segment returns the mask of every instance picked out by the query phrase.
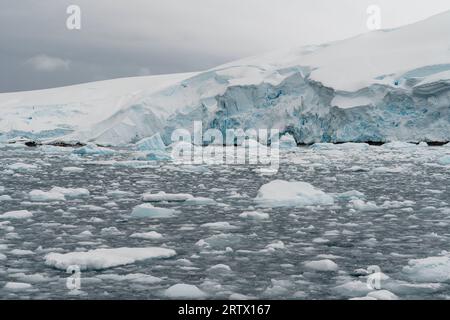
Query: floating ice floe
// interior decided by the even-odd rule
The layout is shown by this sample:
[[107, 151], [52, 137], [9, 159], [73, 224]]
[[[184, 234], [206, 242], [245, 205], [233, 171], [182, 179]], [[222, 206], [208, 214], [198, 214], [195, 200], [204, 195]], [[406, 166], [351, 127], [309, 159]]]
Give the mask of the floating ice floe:
[[30, 200], [38, 202], [42, 202], [61, 201], [65, 201], [65, 196], [62, 194], [58, 192], [50, 192], [52, 191], [47, 192], [40, 190], [32, 190], [29, 194]]
[[409, 260], [408, 265], [403, 268], [403, 272], [414, 282], [445, 282], [450, 280], [450, 255], [445, 255], [443, 256], [430, 257], [422, 259], [413, 259]]
[[13, 273], [9, 275], [12, 278], [14, 278], [21, 282], [32, 283], [42, 283], [49, 282], [53, 279], [52, 278], [47, 276], [48, 275], [38, 273], [32, 274], [26, 274], [22, 272], [17, 272], [19, 273]]
[[130, 237], [131, 238], [136, 238], [140, 239], [151, 240], [162, 239], [163, 237], [160, 233], [153, 231], [149, 231], [151, 232], [135, 233], [131, 234]]
[[173, 202], [182, 202], [194, 198], [192, 195], [188, 194], [170, 194], [163, 192], [165, 191], [160, 191], [160, 192], [152, 194], [153, 193], [146, 193], [142, 195], [142, 201], [147, 202], [160, 202], [164, 201]]
[[211, 273], [227, 273], [232, 272], [231, 268], [227, 265], [223, 264], [216, 264], [218, 265], [211, 266], [207, 271]]
[[323, 272], [333, 272], [338, 270], [338, 265], [333, 261], [329, 259], [323, 259], [325, 260], [309, 261], [305, 262], [304, 264], [305, 268], [316, 271]]
[[222, 230], [235, 229], [236, 227], [231, 225], [227, 222], [216, 222], [212, 223], [206, 223], [201, 225], [201, 227], [209, 228], [211, 229], [218, 230]]
[[102, 236], [103, 235], [112, 236], [118, 235], [122, 235], [123, 233], [123, 232], [119, 230], [115, 227], [110, 227], [106, 228], [102, 228], [100, 232]]
[[66, 172], [75, 173], [79, 173], [84, 171], [84, 168], [74, 167], [65, 167], [61, 169], [63, 170], [62, 171]]
[[378, 173], [376, 174], [385, 173], [394, 173], [392, 174], [398, 173], [402, 173], [406, 171], [407, 170], [406, 168], [398, 167], [378, 167], [371, 170], [371, 173]]
[[35, 253], [33, 251], [29, 250], [18, 249], [14, 249], [9, 252], [9, 253], [16, 256], [25, 256], [34, 255]]
[[63, 194], [64, 196], [68, 198], [72, 198], [85, 197], [90, 195], [90, 191], [84, 188], [66, 188], [58, 187], [54, 187], [49, 191], [51, 192], [55, 192]]
[[215, 205], [218, 203], [213, 199], [212, 199], [204, 197], [193, 197], [195, 198], [188, 199], [184, 202], [185, 204], [192, 205]]
[[54, 187], [50, 191], [46, 192], [41, 190], [34, 190], [29, 193], [29, 196], [32, 201], [42, 202], [53, 201], [65, 201], [66, 197], [70, 199], [89, 196], [89, 190], [82, 188], [69, 188]]
[[391, 292], [387, 290], [376, 290], [366, 294], [368, 295], [364, 298], [370, 298], [374, 300], [397, 300], [399, 299], [398, 296]]
[[284, 249], [286, 248], [285, 245], [282, 241], [278, 240], [279, 241], [275, 241], [269, 244], [265, 247], [266, 250], [273, 251], [280, 249]]
[[11, 196], [7, 195], [0, 195], [0, 201], [10, 201], [12, 200]]
[[132, 248], [122, 247], [123, 248], [101, 249], [97, 249], [85, 252], [72, 252], [63, 254], [59, 253], [50, 253], [45, 256], [45, 262], [47, 265], [58, 269], [65, 270], [70, 266], [75, 265], [79, 266], [81, 270], [100, 270], [130, 264], [137, 262], [155, 258], [169, 258], [175, 256], [176, 252], [174, 250], [170, 249], [155, 247]]
[[116, 152], [110, 148], [100, 147], [93, 143], [90, 143], [85, 146], [75, 149], [71, 152], [74, 154], [81, 155], [104, 155], [102, 156], [112, 155]]
[[246, 219], [262, 220], [269, 219], [270, 217], [268, 213], [261, 212], [255, 211], [247, 211], [249, 212], [244, 212], [239, 215], [239, 217]]
[[115, 198], [120, 198], [130, 196], [131, 196], [135, 193], [128, 191], [115, 190], [111, 190], [106, 193], [107, 196]]
[[334, 291], [341, 295], [349, 297], [360, 297], [366, 295], [373, 290], [370, 289], [367, 283], [359, 280], [353, 280], [334, 287], [333, 290]]
[[450, 165], [450, 155], [445, 155], [447, 156], [444, 156], [438, 159], [439, 164], [444, 165]]
[[14, 282], [7, 282], [4, 287], [4, 290], [11, 291], [23, 291], [28, 290], [33, 288], [33, 286], [32, 285], [28, 283]]
[[280, 180], [276, 180], [262, 186], [259, 190], [255, 200], [259, 205], [269, 207], [295, 206], [302, 207], [306, 206], [333, 205], [334, 201], [333, 197], [327, 194], [321, 190], [316, 188], [310, 184], [305, 182], [292, 182]]
[[238, 244], [242, 241], [242, 236], [237, 234], [225, 233], [221, 234], [219, 234], [213, 235], [207, 238], [199, 240], [196, 244], [197, 246], [202, 247], [218, 249], [224, 249], [228, 247], [232, 247]]
[[18, 211], [11, 211], [0, 215], [0, 219], [25, 219], [30, 218], [34, 215], [32, 213], [27, 210], [20, 210]]
[[38, 166], [30, 164], [20, 163], [16, 163], [6, 166], [7, 169], [13, 170], [17, 172], [22, 172], [33, 171], [38, 169]]
[[361, 199], [365, 197], [365, 195], [361, 192], [355, 190], [351, 190], [343, 193], [335, 194], [335, 197], [346, 200], [352, 200]]
[[359, 211], [376, 211], [380, 210], [380, 206], [379, 208], [374, 202], [366, 202], [362, 200], [358, 199], [353, 199], [355, 200], [350, 200], [349, 204], [352, 209]]
[[176, 212], [176, 210], [167, 208], [162, 208], [156, 207], [149, 203], [145, 203], [134, 207], [134, 208], [131, 214], [131, 217], [138, 218], [161, 218], [172, 217]]
[[139, 273], [135, 273], [131, 274], [124, 275], [114, 274], [103, 274], [96, 277], [102, 280], [107, 280], [116, 282], [117, 281], [128, 281], [133, 283], [144, 284], [154, 284], [162, 282], [162, 279], [157, 277], [145, 274]]
[[179, 283], [181, 284], [176, 284], [170, 287], [164, 291], [164, 295], [169, 298], [173, 298], [198, 299], [207, 297], [206, 293], [201, 290], [196, 286], [194, 285], [185, 284]]

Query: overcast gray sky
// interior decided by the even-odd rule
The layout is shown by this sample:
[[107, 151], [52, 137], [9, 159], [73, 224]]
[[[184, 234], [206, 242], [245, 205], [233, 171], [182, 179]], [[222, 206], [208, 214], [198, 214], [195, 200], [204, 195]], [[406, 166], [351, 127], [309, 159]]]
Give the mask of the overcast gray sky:
[[[342, 39], [368, 31], [366, 26], [368, 5], [376, 4], [381, 8], [382, 28], [389, 28], [411, 23], [450, 9], [450, 1], [445, 0], [213, 0], [32, 0], [0, 0], [0, 92], [40, 89], [98, 80], [130, 76], [203, 70], [239, 58], [281, 48], [320, 43]], [[81, 30], [70, 30], [66, 29], [67, 7], [73, 3], [81, 8]]]

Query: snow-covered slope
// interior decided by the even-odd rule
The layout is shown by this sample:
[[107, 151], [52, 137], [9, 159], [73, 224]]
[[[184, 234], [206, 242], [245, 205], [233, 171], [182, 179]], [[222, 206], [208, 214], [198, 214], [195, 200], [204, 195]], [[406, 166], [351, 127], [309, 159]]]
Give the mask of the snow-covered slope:
[[376, 31], [345, 40], [319, 46], [311, 46], [275, 52], [230, 63], [199, 73], [121, 79], [48, 90], [0, 95], [0, 129], [4, 139], [19, 135], [42, 139], [50, 137], [66, 140], [93, 141], [104, 144], [125, 144], [161, 131], [167, 143], [173, 128], [191, 128], [193, 120], [203, 121], [203, 128], [277, 128], [294, 136], [298, 143], [327, 142], [404, 140], [409, 141], [450, 141], [450, 15], [449, 11], [420, 22], [397, 29]]

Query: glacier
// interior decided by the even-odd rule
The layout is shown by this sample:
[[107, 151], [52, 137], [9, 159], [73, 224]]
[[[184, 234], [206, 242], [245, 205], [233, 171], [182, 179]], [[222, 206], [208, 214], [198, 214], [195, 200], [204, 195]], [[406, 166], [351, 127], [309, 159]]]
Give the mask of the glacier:
[[41, 142], [94, 143], [104, 146], [118, 146], [139, 142], [158, 133], [165, 145], [171, 145], [171, 132], [182, 127], [193, 132], [193, 121], [201, 121], [204, 130], [217, 129], [224, 132], [228, 129], [278, 129], [281, 133], [291, 135], [297, 144], [359, 142], [382, 143], [394, 141], [446, 143], [450, 139], [450, 10], [419, 22], [396, 29], [375, 31], [344, 40], [321, 45], [282, 50], [229, 63], [201, 72], [117, 79], [46, 90], [0, 94], [0, 142], [5, 143], [25, 139]]

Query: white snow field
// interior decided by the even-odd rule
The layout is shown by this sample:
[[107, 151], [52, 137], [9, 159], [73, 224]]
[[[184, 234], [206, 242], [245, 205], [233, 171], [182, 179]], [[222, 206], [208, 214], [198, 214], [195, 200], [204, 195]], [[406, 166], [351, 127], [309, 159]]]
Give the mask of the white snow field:
[[[282, 50], [229, 63], [203, 72], [117, 79], [46, 90], [0, 94], [0, 140], [7, 141], [21, 137], [43, 141], [54, 140], [92, 142], [104, 145], [119, 145], [137, 141], [140, 149], [163, 148], [162, 141], [169, 145], [172, 129], [185, 128], [192, 131], [192, 120], [203, 121], [204, 128], [216, 128], [222, 131], [231, 126], [237, 128], [275, 128], [291, 134], [298, 143], [331, 142], [392, 141], [396, 140], [414, 142], [428, 141], [445, 142], [450, 140], [450, 114], [448, 108], [450, 101], [449, 75], [450, 71], [450, 38], [446, 30], [450, 30], [450, 11], [413, 24], [390, 30], [379, 30], [344, 40], [321, 45]], [[163, 139], [144, 140], [159, 133]], [[88, 147], [77, 152], [98, 152]]]

